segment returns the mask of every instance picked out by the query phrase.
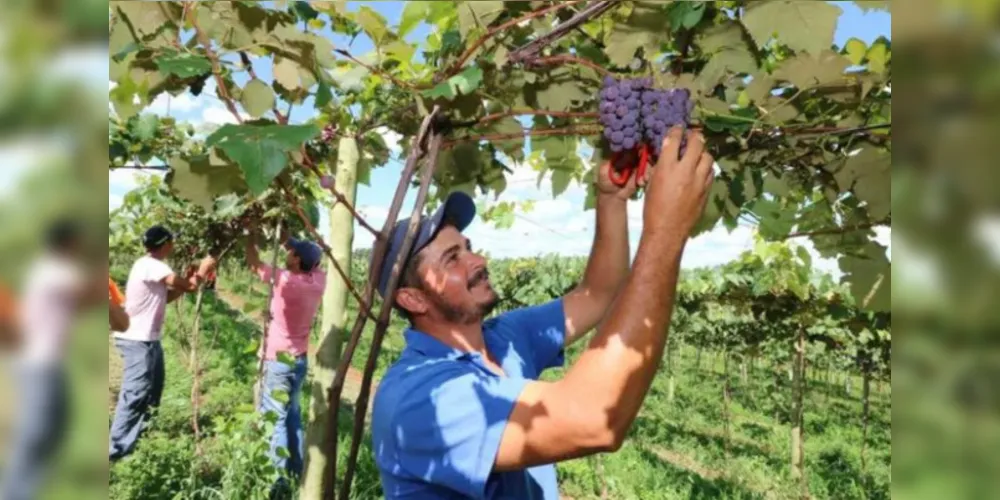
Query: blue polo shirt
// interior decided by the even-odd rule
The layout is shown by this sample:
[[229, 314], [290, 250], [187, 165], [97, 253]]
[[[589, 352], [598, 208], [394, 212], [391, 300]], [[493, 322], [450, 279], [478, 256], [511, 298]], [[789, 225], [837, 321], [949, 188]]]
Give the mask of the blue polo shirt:
[[536, 380], [544, 370], [564, 364], [565, 315], [562, 299], [545, 304], [510, 312], [488, 320], [483, 324], [486, 347], [501, 364], [508, 377], [498, 376], [487, 368], [480, 355], [460, 352], [423, 333], [411, 329], [405, 333], [407, 345], [399, 361], [391, 367], [380, 382], [374, 401], [372, 430], [374, 452], [386, 499], [559, 499], [555, 465], [540, 466], [520, 471], [492, 473], [503, 432], [520, 393], [529, 381]]

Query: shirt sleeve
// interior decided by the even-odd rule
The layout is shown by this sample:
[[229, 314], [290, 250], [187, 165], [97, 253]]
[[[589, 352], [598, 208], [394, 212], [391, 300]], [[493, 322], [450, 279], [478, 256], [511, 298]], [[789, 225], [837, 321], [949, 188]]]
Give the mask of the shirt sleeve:
[[256, 270], [256, 274], [261, 281], [268, 282], [272, 279], [273, 269], [270, 265], [262, 263], [257, 266]]
[[145, 273], [146, 280], [150, 282], [161, 282], [174, 273], [171, 267], [167, 263], [154, 259], [149, 259], [146, 266]]
[[397, 465], [410, 475], [470, 498], [485, 498], [504, 430], [520, 394], [528, 381], [488, 375], [473, 368], [460, 367], [436, 374], [413, 388], [394, 411], [395, 418], [392, 428], [396, 449]]
[[563, 299], [560, 298], [543, 304], [512, 311], [502, 317], [502, 321], [506, 322], [515, 340], [520, 343], [533, 361], [539, 375], [546, 369], [561, 367], [565, 362], [566, 319]]

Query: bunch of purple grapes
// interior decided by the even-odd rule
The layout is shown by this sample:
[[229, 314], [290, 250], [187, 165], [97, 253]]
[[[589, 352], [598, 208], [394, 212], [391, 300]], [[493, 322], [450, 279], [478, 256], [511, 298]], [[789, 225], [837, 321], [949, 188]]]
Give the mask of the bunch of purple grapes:
[[641, 104], [642, 95], [653, 84], [650, 78], [618, 81], [609, 76], [604, 79], [604, 84], [600, 94], [600, 120], [604, 128], [604, 137], [609, 140], [613, 152], [618, 152], [630, 150], [641, 144], [643, 135], [642, 125]]
[[[665, 134], [674, 126], [686, 126], [689, 122], [693, 104], [690, 99], [690, 91], [686, 89], [673, 89], [669, 90], [649, 89], [642, 93], [642, 121], [645, 137], [649, 142], [653, 149], [655, 156], [659, 157], [662, 152], [662, 145]], [[684, 149], [683, 142], [680, 148]]]

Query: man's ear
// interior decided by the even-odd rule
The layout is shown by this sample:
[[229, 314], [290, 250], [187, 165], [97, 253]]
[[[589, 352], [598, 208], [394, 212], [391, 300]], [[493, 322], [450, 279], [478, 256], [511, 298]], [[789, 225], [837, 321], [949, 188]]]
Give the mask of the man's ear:
[[422, 291], [414, 288], [401, 288], [396, 291], [396, 302], [398, 306], [408, 311], [413, 315], [421, 315], [426, 313], [428, 309], [428, 303], [425, 296]]

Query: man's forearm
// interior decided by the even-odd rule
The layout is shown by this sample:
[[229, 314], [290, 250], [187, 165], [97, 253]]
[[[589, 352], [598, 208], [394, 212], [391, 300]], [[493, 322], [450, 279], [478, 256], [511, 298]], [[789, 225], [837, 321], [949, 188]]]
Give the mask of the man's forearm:
[[586, 394], [586, 399], [593, 411], [610, 416], [606, 426], [621, 440], [638, 412], [658, 368], [666, 342], [680, 268], [680, 263], [686, 239], [674, 234], [660, 234], [645, 238], [640, 245], [633, 271], [627, 280], [599, 330], [586, 351], [568, 373], [565, 382], [570, 391]]
[[598, 195], [596, 210], [596, 223], [594, 244], [583, 279], [583, 286], [596, 295], [606, 298], [605, 308], [609, 306], [611, 301], [627, 277], [629, 269], [629, 251], [627, 201], [612, 195]]

